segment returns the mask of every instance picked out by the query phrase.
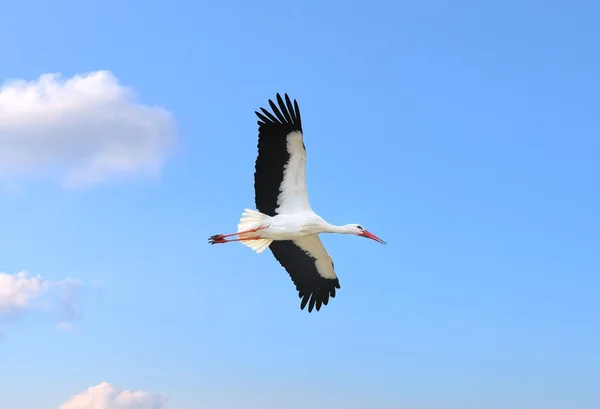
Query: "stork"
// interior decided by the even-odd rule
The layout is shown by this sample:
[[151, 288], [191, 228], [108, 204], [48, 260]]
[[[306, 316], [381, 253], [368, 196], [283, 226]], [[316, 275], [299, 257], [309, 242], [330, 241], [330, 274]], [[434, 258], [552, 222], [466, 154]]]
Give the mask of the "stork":
[[315, 213], [310, 206], [306, 185], [306, 150], [304, 145], [301, 118], [297, 101], [292, 102], [286, 93], [284, 102], [280, 94], [276, 94], [278, 105], [269, 100], [272, 113], [263, 108], [255, 112], [258, 117], [258, 154], [255, 164], [254, 184], [256, 210], [245, 209], [238, 224], [237, 233], [212, 235], [209, 239], [209, 244], [219, 244], [238, 241], [259, 253], [269, 248], [274, 256], [290, 276], [301, 299], [301, 311], [308, 305], [308, 312], [328, 304], [330, 297], [334, 298], [340, 286], [333, 261], [320, 240], [319, 233], [331, 233], [350, 234], [368, 238], [386, 245], [384, 241], [358, 224], [332, 225]]

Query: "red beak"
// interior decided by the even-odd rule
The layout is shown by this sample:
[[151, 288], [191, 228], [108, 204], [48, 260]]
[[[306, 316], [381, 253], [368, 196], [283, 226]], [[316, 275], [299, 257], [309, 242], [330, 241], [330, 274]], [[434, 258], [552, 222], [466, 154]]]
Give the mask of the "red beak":
[[363, 230], [361, 235], [360, 236], [368, 238], [378, 242], [382, 244], [387, 244], [386, 242], [378, 237], [372, 233], [368, 232], [367, 230]]

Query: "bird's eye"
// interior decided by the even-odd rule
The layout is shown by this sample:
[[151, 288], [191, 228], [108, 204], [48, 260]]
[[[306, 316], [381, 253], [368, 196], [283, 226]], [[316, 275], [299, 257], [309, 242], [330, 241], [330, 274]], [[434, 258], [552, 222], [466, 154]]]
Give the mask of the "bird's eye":
[[359, 230], [363, 230], [362, 226], [358, 225], [357, 227]]

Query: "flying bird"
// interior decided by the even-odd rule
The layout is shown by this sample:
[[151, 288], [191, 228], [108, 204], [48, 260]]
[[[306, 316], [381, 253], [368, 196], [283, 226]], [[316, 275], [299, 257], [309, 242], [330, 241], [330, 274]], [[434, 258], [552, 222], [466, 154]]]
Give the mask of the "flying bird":
[[296, 99], [293, 103], [285, 93], [285, 100], [277, 93], [276, 98], [278, 105], [269, 100], [272, 113], [263, 108], [255, 112], [258, 117], [258, 154], [255, 164], [254, 184], [256, 210], [245, 209], [238, 224], [236, 233], [212, 235], [209, 239], [210, 245], [239, 241], [260, 254], [268, 248], [291, 277], [301, 299], [300, 307], [303, 311], [308, 304], [308, 311], [317, 310], [334, 298], [340, 286], [333, 261], [320, 240], [319, 233], [332, 233], [349, 234], [369, 238], [385, 245], [384, 241], [358, 224], [332, 225], [315, 213], [310, 206], [306, 184], [306, 151], [304, 143], [300, 111]]

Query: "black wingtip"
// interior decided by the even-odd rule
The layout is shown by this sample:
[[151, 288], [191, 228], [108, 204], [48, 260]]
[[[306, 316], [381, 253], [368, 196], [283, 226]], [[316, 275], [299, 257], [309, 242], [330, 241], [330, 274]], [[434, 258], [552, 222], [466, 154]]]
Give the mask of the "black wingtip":
[[336, 297], [336, 288], [340, 289], [339, 279], [333, 280], [327, 279], [321, 283], [326, 283], [329, 285], [319, 288], [318, 290], [306, 293], [299, 291], [298, 295], [301, 300], [300, 309], [303, 310], [308, 306], [308, 311], [310, 314], [313, 310], [320, 311], [322, 306], [327, 306], [330, 300]]
[[292, 125], [300, 131], [302, 128], [300, 112], [298, 103], [296, 99], [291, 99], [287, 93], [276, 93], [275, 98], [268, 100], [268, 104], [272, 111], [269, 111], [263, 107], [259, 109], [263, 112], [254, 111], [261, 121], [257, 122], [259, 126], [264, 126], [270, 124], [270, 123], [278, 125], [287, 124]]

